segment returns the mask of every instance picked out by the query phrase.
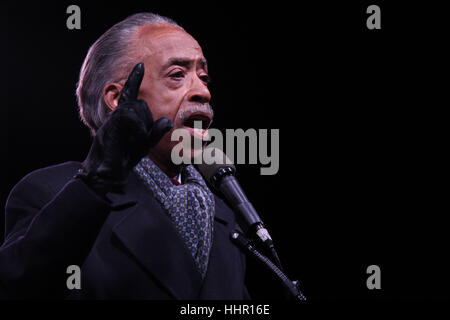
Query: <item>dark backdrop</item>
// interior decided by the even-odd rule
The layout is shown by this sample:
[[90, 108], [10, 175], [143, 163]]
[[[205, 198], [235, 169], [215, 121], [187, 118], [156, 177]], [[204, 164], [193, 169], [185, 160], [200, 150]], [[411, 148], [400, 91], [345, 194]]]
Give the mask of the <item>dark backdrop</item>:
[[[444, 193], [440, 151], [445, 147], [436, 140], [442, 135], [441, 95], [445, 84], [439, 80], [443, 20], [436, 16], [443, 10], [434, 4], [368, 2], [320, 1], [290, 5], [279, 2], [248, 4], [242, 2], [187, 2], [183, 5], [166, 1], [142, 1], [140, 5], [129, 1], [98, 2], [62, 1], [47, 4], [41, 1], [27, 4], [9, 2], [2, 12], [3, 40], [1, 52], [3, 67], [1, 80], [2, 94], [2, 143], [1, 207], [4, 207], [9, 191], [26, 174], [36, 169], [70, 160], [83, 161], [91, 142], [88, 131], [78, 119], [75, 91], [79, 70], [89, 46], [108, 28], [130, 14], [143, 11], [151, 11], [173, 18], [199, 41], [208, 60], [213, 81], [211, 87], [216, 115], [215, 128], [280, 128], [280, 170], [276, 176], [260, 176], [258, 165], [242, 165], [238, 167], [241, 184], [271, 231], [288, 274], [301, 281], [303, 290], [310, 299], [354, 298], [361, 299], [448, 297], [447, 256], [448, 234], [443, 222], [445, 210], [441, 203]], [[275, 284], [261, 267], [249, 261], [249, 289], [255, 298], [278, 298], [279, 293]], [[374, 3], [380, 5], [382, 12], [382, 30], [370, 31], [366, 28], [366, 7]], [[79, 4], [82, 13], [81, 30], [67, 30], [65, 9], [71, 4]], [[381, 266], [381, 291], [371, 291], [366, 288], [366, 267], [372, 264]], [[1, 211], [0, 235], [3, 240], [4, 220]]]

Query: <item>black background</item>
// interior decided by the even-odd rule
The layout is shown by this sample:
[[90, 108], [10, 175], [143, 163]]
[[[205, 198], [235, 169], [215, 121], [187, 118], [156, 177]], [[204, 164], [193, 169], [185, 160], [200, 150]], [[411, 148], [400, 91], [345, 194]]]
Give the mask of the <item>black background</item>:
[[[444, 178], [443, 156], [446, 146], [440, 141], [443, 137], [444, 94], [448, 84], [443, 73], [443, 47], [448, 36], [444, 31], [443, 8], [430, 2], [413, 3], [409, 1], [382, 2], [326, 1], [283, 3], [206, 2], [132, 1], [95, 2], [72, 1], [30, 3], [8, 2], [2, 9], [2, 75], [2, 160], [0, 205], [4, 208], [9, 191], [23, 176], [36, 169], [70, 160], [83, 161], [91, 142], [88, 131], [78, 119], [75, 91], [79, 70], [90, 45], [113, 24], [136, 12], [149, 11], [172, 17], [198, 40], [209, 63], [216, 128], [255, 128], [280, 129], [280, 170], [276, 176], [260, 176], [258, 164], [238, 166], [240, 182], [271, 232], [288, 275], [300, 280], [304, 292], [310, 300], [343, 299], [448, 298], [448, 230], [444, 218], [449, 212], [443, 201], [448, 192], [448, 179]], [[248, 287], [254, 298], [281, 299], [277, 286], [261, 267], [249, 261]], [[371, 3], [381, 6], [382, 30], [368, 30], [366, 9]], [[366, 268], [373, 263], [381, 267], [381, 290], [368, 290]], [[66, 9], [72, 3], [81, 7], [81, 30], [68, 30]], [[3, 209], [0, 221], [0, 235], [3, 240]]]

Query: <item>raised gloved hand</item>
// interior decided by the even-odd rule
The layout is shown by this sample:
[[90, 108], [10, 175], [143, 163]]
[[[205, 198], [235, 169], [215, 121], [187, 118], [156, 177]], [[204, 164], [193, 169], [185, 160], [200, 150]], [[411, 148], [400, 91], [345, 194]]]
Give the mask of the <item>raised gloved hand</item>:
[[131, 170], [168, 131], [173, 127], [173, 123], [168, 119], [164, 117], [154, 121], [152, 114], [146, 102], [137, 99], [138, 93], [144, 74], [144, 63], [139, 63], [132, 70], [121, 92], [117, 108], [112, 113], [106, 122], [99, 128], [94, 139], [88, 155], [83, 163], [83, 167], [76, 176], [81, 178], [95, 191], [102, 196], [109, 192], [121, 192], [126, 179]]

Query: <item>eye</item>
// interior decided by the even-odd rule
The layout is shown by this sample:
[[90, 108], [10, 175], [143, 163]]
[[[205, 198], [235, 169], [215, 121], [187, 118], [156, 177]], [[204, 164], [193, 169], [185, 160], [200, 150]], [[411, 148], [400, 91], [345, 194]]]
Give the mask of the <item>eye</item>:
[[184, 77], [184, 72], [182, 71], [178, 71], [173, 73], [172, 73], [168, 76], [175, 79], [180, 79]]
[[199, 76], [199, 77], [204, 83], [208, 85], [209, 83], [210, 85], [211, 80], [210, 76], [206, 74], [202, 75]]

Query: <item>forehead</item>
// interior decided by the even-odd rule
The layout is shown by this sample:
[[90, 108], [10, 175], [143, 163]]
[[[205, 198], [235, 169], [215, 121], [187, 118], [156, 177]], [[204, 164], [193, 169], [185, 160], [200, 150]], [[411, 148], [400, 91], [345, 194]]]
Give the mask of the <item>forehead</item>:
[[152, 58], [152, 64], [157, 63], [163, 64], [163, 63], [171, 58], [182, 56], [194, 60], [204, 59], [201, 47], [193, 37], [179, 27], [165, 24], [166, 25], [149, 25], [141, 27], [138, 31], [137, 46], [137, 51], [146, 58]]

